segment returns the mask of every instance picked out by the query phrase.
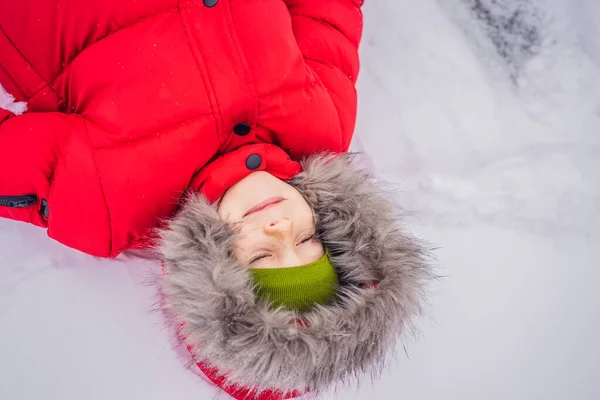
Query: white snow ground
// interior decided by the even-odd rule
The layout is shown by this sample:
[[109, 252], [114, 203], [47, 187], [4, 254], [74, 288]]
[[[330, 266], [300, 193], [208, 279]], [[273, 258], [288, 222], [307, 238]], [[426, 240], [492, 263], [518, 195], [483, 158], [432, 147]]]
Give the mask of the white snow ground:
[[[518, 10], [517, 24], [500, 31], [485, 27], [464, 4], [475, 4], [477, 0], [367, 0], [360, 85], [360, 111], [355, 148], [367, 150], [377, 174], [399, 185], [398, 198], [410, 214], [410, 229], [441, 248], [435, 251], [438, 274], [446, 276], [434, 285], [426, 317], [418, 322], [422, 333], [399, 347], [398, 361], [378, 382], [319, 396], [323, 399], [505, 400], [558, 399], [594, 400], [600, 398], [600, 346], [597, 333], [600, 328], [600, 100], [600, 0], [512, 0], [502, 7], [492, 0], [479, 1], [489, 13], [480, 12], [481, 19], [506, 21]], [[169, 331], [163, 327], [160, 314], [151, 312], [155, 291], [146, 279], [158, 266], [152, 261], [122, 259], [115, 261], [96, 260], [53, 243], [38, 228], [0, 220], [0, 399], [102, 400], [107, 399], [228, 399], [184, 366], [187, 360], [172, 351]], [[520, 49], [529, 39], [534, 45]], [[500, 57], [495, 45], [504, 50]]]

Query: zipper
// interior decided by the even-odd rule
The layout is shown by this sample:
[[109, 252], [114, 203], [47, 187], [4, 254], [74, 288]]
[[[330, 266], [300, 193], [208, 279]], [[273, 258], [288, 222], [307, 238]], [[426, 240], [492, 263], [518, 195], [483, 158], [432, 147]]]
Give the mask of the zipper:
[[27, 208], [32, 206], [37, 203], [38, 199], [36, 195], [24, 195], [22, 196], [0, 196], [0, 207], [17, 208]]

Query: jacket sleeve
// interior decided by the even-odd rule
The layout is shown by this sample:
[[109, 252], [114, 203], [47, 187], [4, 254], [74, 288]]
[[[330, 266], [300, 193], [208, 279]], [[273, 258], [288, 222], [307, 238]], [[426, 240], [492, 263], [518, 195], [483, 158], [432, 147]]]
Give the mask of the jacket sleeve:
[[84, 118], [79, 115], [54, 112], [32, 112], [17, 116], [13, 116], [0, 123], [0, 199], [18, 198], [35, 199], [35, 202], [21, 201], [18, 207], [0, 206], [0, 217], [31, 223], [48, 229], [48, 236], [68, 246], [96, 256], [107, 257], [110, 253], [110, 238], [108, 218]]
[[343, 137], [343, 151], [347, 151], [353, 134], [356, 118], [357, 99], [355, 87], [359, 69], [358, 49], [362, 33], [363, 21], [361, 6], [364, 0], [284, 0], [290, 12], [295, 38], [308, 66], [314, 70], [332, 97], [339, 114]]
[[49, 118], [41, 118], [35, 113], [28, 113], [21, 116], [13, 116], [0, 123], [0, 196], [5, 197], [36, 196], [36, 202], [28, 207], [21, 205], [17, 207], [0, 206], [0, 217], [10, 218], [15, 220], [32, 223], [38, 226], [47, 227], [47, 221], [40, 210], [42, 199], [47, 200], [54, 168], [56, 164], [58, 152], [58, 139], [55, 127], [57, 122]]

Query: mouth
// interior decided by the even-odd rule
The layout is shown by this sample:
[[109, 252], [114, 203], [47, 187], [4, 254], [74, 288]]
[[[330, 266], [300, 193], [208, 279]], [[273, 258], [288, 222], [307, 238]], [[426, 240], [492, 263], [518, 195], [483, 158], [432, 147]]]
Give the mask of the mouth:
[[267, 208], [278, 204], [284, 201], [285, 199], [281, 197], [272, 197], [256, 205], [247, 211], [243, 216], [244, 217], [263, 210]]

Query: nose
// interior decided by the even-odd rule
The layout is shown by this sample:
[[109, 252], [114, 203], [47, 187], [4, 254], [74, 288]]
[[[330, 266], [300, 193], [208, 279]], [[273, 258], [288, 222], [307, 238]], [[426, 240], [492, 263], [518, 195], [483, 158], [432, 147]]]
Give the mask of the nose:
[[268, 235], [274, 236], [281, 240], [291, 237], [293, 225], [293, 222], [288, 218], [282, 218], [265, 223], [263, 228], [265, 233]]

